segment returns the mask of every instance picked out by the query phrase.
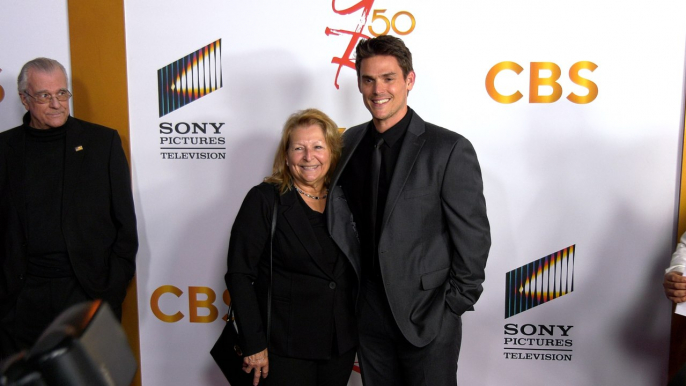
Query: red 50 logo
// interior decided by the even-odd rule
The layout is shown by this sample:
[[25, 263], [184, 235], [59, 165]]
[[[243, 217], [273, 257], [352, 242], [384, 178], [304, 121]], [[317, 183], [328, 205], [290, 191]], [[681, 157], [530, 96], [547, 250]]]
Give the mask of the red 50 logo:
[[[325, 32], [326, 36], [350, 36], [350, 41], [341, 57], [332, 57], [331, 63], [339, 65], [334, 81], [334, 86], [339, 89], [338, 79], [342, 67], [347, 67], [355, 71], [355, 65], [351, 55], [360, 39], [368, 39], [371, 37], [365, 34], [366, 29], [373, 36], [387, 35], [392, 28], [397, 35], [408, 35], [414, 30], [416, 23], [414, 16], [409, 11], [400, 11], [391, 16], [385, 15], [386, 9], [373, 9], [372, 24], [376, 23], [376, 31], [371, 25], [367, 26], [368, 17], [372, 10], [374, 4], [374, 0], [361, 0], [357, 3], [347, 8], [340, 9], [336, 7], [336, 0], [332, 0], [332, 9], [336, 14], [344, 16], [349, 15], [356, 12], [360, 12], [360, 20], [357, 26], [353, 29], [346, 29], [326, 27]], [[383, 28], [383, 32], [379, 32], [379, 28]]]
[[[553, 103], [560, 99], [563, 91], [561, 85], [557, 82], [561, 75], [561, 70], [559, 66], [552, 62], [531, 62], [529, 74], [529, 103]], [[592, 73], [598, 66], [592, 62], [588, 61], [581, 61], [572, 65], [568, 72], [569, 78], [573, 83], [588, 90], [587, 95], [578, 95], [572, 92], [565, 97], [573, 103], [582, 104], [586, 104], [595, 100], [598, 95], [598, 87], [594, 82], [581, 76], [579, 72], [583, 70], [587, 70]], [[486, 77], [486, 88], [489, 95], [492, 99], [500, 103], [509, 104], [519, 101], [523, 96], [521, 92], [517, 91], [510, 95], [503, 95], [495, 88], [495, 78], [503, 71], [508, 70], [513, 71], [518, 75], [524, 70], [520, 65], [514, 62], [506, 61], [497, 64], [490, 69]], [[540, 95], [539, 86], [548, 86], [552, 88], [552, 93], [549, 95]], [[550, 76], [546, 77], [541, 76], [541, 70], [546, 70], [550, 72]]]

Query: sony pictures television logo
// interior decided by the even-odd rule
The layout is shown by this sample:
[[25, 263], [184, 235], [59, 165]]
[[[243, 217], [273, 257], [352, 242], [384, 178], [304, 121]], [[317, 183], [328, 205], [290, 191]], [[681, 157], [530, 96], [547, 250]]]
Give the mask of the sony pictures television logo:
[[[515, 269], [506, 274], [506, 286], [505, 319], [509, 318], [567, 295], [574, 291], [574, 276], [575, 244]], [[506, 323], [503, 330], [504, 336], [504, 354], [505, 359], [560, 361], [571, 361], [573, 352], [572, 325], [543, 323], [513, 323]]]
[[[158, 83], [159, 117], [165, 116], [220, 89], [223, 85], [221, 53], [221, 38], [161, 68], [157, 72]], [[194, 122], [183, 118], [176, 122], [167, 121], [159, 123], [161, 159], [198, 160], [214, 160], [226, 158], [226, 139], [222, 132], [225, 122]]]
[[221, 39], [220, 39], [171, 63], [157, 71], [158, 83], [159, 117], [166, 115], [219, 89], [223, 86], [221, 59]]
[[541, 305], [573, 292], [574, 288], [574, 265], [575, 245], [566, 248], [515, 269], [506, 274], [506, 288], [505, 319]]

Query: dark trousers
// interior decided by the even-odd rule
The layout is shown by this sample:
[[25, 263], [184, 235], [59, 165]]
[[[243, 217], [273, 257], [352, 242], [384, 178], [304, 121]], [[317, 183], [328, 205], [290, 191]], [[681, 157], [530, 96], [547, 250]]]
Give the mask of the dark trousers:
[[360, 298], [359, 322], [360, 344], [358, 351], [358, 359], [360, 363], [363, 385], [368, 386], [457, 386], [457, 364], [461, 341], [461, 318], [447, 309], [444, 313], [442, 326], [438, 336], [425, 347], [415, 347], [406, 340], [397, 326], [392, 314], [382, 286], [364, 281]]
[[356, 350], [353, 349], [345, 353], [327, 360], [306, 360], [280, 356], [269, 352], [269, 374], [267, 378], [260, 382], [260, 385], [271, 386], [290, 386], [294, 385], [303, 386], [346, 386], [351, 374], [355, 358]]
[[75, 304], [91, 300], [82, 288], [75, 277], [47, 278], [27, 275], [25, 283], [17, 298], [15, 303], [7, 306], [0, 312], [0, 361], [17, 352], [30, 348], [37, 340], [48, 325], [66, 309]]

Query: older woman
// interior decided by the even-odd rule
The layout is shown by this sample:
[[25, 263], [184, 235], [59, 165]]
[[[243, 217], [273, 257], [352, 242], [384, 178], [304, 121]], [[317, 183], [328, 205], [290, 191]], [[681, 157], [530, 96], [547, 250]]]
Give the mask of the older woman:
[[[326, 224], [325, 210], [330, 178], [341, 152], [341, 142], [337, 126], [327, 115], [315, 109], [308, 109], [292, 115], [285, 124], [274, 162], [272, 175], [248, 192], [233, 225], [228, 256], [228, 271], [225, 278], [231, 296], [244, 354], [244, 371], [253, 373], [255, 386], [262, 376], [265, 385], [346, 385], [352, 369], [358, 340], [354, 310], [358, 281], [353, 265], [354, 257], [345, 255], [329, 235]], [[274, 201], [278, 199], [277, 220], [272, 246], [273, 254], [271, 279], [272, 293], [270, 342], [267, 341], [267, 295], [270, 282], [270, 236]], [[358, 240], [353, 237], [347, 242], [357, 246]]]

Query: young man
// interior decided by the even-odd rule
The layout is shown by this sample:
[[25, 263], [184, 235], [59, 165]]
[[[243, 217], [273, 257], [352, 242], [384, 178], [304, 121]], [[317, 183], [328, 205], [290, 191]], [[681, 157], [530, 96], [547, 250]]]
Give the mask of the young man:
[[[416, 81], [411, 54], [401, 39], [390, 36], [381, 36], [360, 42], [356, 49], [356, 66], [359, 88], [365, 105], [372, 115], [372, 121], [348, 129], [344, 135], [344, 153], [334, 175], [331, 195], [339, 188], [344, 191], [356, 222], [361, 244], [362, 287], [358, 304], [360, 339], [358, 354], [365, 386], [386, 385], [456, 385], [457, 362], [461, 343], [461, 314], [471, 309], [481, 294], [484, 271], [490, 245], [490, 235], [480, 169], [474, 149], [468, 140], [456, 133], [423, 121], [407, 104], [407, 98]], [[336, 229], [338, 218], [329, 218], [330, 229]], [[335, 213], [337, 203], [332, 200], [330, 209]]]

